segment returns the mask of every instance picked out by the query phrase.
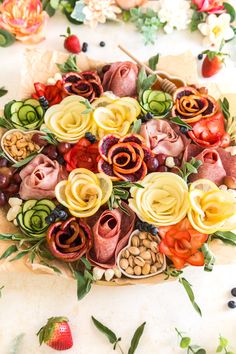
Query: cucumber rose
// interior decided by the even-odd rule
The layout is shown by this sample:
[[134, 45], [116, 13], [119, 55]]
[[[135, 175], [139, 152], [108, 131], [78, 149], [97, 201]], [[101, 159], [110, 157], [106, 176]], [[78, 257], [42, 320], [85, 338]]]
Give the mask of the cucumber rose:
[[16, 101], [14, 100], [5, 105], [4, 114], [6, 119], [11, 121], [12, 125], [16, 128], [26, 130], [33, 130], [39, 127], [43, 123], [44, 111], [40, 104], [38, 100], [34, 99], [27, 99], [23, 101]]
[[56, 206], [51, 200], [46, 199], [38, 200], [32, 199], [25, 202], [22, 206], [21, 212], [17, 216], [17, 222], [23, 233], [30, 236], [37, 237], [44, 237], [48, 228], [48, 224], [45, 219], [49, 216]]
[[148, 90], [143, 91], [140, 98], [140, 104], [145, 112], [149, 112], [153, 114], [156, 118], [161, 118], [166, 116], [170, 111], [172, 107], [173, 103], [172, 99], [170, 95], [166, 93], [161, 91], [148, 89]]

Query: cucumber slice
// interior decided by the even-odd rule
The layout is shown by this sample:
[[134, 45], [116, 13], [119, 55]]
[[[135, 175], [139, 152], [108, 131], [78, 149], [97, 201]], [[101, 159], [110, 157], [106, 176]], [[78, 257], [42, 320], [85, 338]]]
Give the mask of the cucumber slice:
[[41, 220], [40, 216], [34, 214], [31, 219], [31, 227], [32, 229], [37, 231], [42, 229], [42, 218]]
[[166, 111], [170, 110], [172, 106], [172, 101], [167, 101], [165, 102], [166, 110]]
[[38, 201], [37, 204], [38, 205], [45, 205], [49, 207], [51, 211], [55, 209], [56, 207], [55, 203], [48, 199], [42, 199]]
[[38, 119], [36, 122], [30, 124], [26, 124], [25, 127], [25, 128], [29, 130], [33, 130], [35, 129], [43, 123], [43, 119], [39, 121]]
[[11, 113], [12, 114], [18, 112], [18, 110], [19, 110], [22, 105], [23, 107], [23, 102], [21, 101], [17, 101], [12, 104], [10, 109]]
[[40, 204], [38, 205], [36, 205], [32, 208], [35, 210], [43, 210], [48, 213], [48, 215], [50, 214], [52, 210], [46, 205]]
[[36, 113], [33, 106], [29, 105], [24, 105], [21, 107], [20, 108], [18, 112], [18, 117], [20, 121], [25, 120], [26, 120], [27, 115], [30, 111], [31, 112], [37, 117]]
[[33, 214], [34, 216], [35, 210], [29, 209], [31, 210], [27, 210], [23, 215], [23, 224], [22, 226], [30, 230], [30, 231], [32, 230], [31, 221]]
[[44, 111], [42, 107], [41, 106], [37, 106], [35, 109], [39, 117], [42, 118], [44, 115]]
[[11, 119], [11, 107], [16, 101], [17, 100], [13, 100], [9, 102], [4, 106], [4, 114], [5, 118], [10, 119]]
[[26, 115], [26, 117], [29, 124], [34, 123], [39, 120], [38, 119], [38, 118], [36, 114], [34, 113], [36, 112], [28, 112]]
[[155, 101], [151, 101], [149, 104], [150, 109], [156, 113], [161, 114], [165, 111], [165, 104], [160, 102]]
[[36, 204], [37, 202], [37, 200], [32, 200], [34, 199], [30, 200], [29, 200], [24, 203], [23, 206], [22, 212], [24, 213], [25, 212], [28, 210], [32, 209]]
[[24, 105], [30, 105], [34, 107], [40, 106], [39, 105], [39, 101], [35, 99], [29, 98], [31, 99], [27, 99], [24, 101]]
[[142, 101], [145, 102], [149, 99], [149, 96], [152, 92], [152, 90], [145, 90], [143, 93], [142, 97]]
[[11, 120], [14, 126], [16, 125], [17, 127], [18, 129], [18, 127], [22, 127], [22, 122], [19, 120], [18, 115], [17, 113], [13, 113], [11, 117]]

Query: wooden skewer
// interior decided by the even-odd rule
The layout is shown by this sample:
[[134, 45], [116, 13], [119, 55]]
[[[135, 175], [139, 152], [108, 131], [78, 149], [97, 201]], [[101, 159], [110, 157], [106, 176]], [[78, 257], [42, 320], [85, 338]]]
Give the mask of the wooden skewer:
[[122, 51], [128, 56], [137, 64], [141, 67], [144, 67], [145, 69], [149, 74], [156, 75], [157, 79], [157, 80], [159, 83], [164, 92], [166, 92], [172, 95], [176, 91], [177, 87], [175, 84], [168, 79], [166, 78], [164, 79], [161, 77], [149, 67], [131, 54], [127, 49], [120, 45], [118, 45], [118, 48]]

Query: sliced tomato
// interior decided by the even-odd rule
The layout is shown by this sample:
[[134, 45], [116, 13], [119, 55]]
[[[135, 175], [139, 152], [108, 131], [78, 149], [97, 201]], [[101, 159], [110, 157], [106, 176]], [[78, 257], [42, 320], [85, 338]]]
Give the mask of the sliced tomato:
[[204, 264], [204, 256], [202, 252], [198, 251], [192, 255], [186, 260], [190, 265], [197, 266], [203, 266]]
[[176, 256], [172, 256], [171, 259], [173, 263], [175, 268], [179, 270], [183, 268], [185, 265], [185, 260], [180, 258]]

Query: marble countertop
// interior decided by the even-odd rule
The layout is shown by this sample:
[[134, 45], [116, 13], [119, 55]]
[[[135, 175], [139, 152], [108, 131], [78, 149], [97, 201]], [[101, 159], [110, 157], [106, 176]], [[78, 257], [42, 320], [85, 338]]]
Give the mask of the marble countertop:
[[[66, 280], [56, 276], [46, 276], [30, 274], [0, 273], [0, 286], [5, 285], [0, 302], [0, 354], [10, 354], [15, 336], [25, 333], [18, 354], [50, 354], [55, 352], [43, 344], [40, 348], [35, 334], [50, 316], [67, 316], [70, 320], [74, 341], [74, 346], [71, 350], [65, 351], [69, 354], [109, 354], [114, 353], [110, 344], [94, 327], [91, 322], [92, 315], [111, 328], [122, 338], [123, 346], [127, 353], [131, 338], [135, 329], [143, 322], [148, 322], [136, 354], [179, 354], [185, 351], [178, 349], [178, 341], [175, 331], [175, 327], [189, 334], [195, 343], [203, 346], [210, 353], [215, 353], [219, 334], [228, 338], [231, 344], [231, 349], [236, 351], [235, 321], [236, 311], [228, 309], [227, 303], [231, 298], [230, 289], [236, 286], [236, 265], [216, 266], [211, 274], [199, 269], [189, 267], [184, 271], [184, 275], [193, 286], [197, 302], [200, 306], [203, 314], [202, 318], [194, 311], [181, 285], [177, 282], [166, 282], [162, 284], [145, 286], [111, 287], [104, 287], [94, 286], [91, 292], [81, 302], [77, 302], [76, 291], [76, 283], [72, 280]], [[117, 44], [123, 44], [142, 60], [147, 59], [158, 52], [162, 54], [177, 54], [190, 49], [195, 56], [203, 50], [201, 36], [197, 33], [192, 34], [182, 32], [159, 36], [155, 45], [145, 47], [139, 34], [134, 31], [132, 25], [117, 24], [100, 26], [94, 31], [84, 26], [71, 26], [73, 31], [84, 41], [89, 43], [88, 55], [99, 60], [125, 60], [126, 58], [117, 48]], [[0, 49], [0, 60], [1, 64], [0, 87], [5, 86], [9, 91], [8, 95], [0, 99], [1, 107], [6, 101], [15, 98], [19, 84], [19, 74], [24, 45], [17, 43], [8, 49]], [[63, 50], [63, 41], [58, 36], [64, 33], [68, 23], [62, 15], [57, 15], [49, 21], [47, 32], [47, 40], [38, 45], [39, 48], [54, 50]], [[231, 55], [227, 68], [214, 77], [214, 81], [220, 85], [223, 92], [236, 92], [236, 83], [234, 79], [236, 75], [236, 47], [234, 42], [230, 47]], [[101, 40], [106, 42], [106, 48], [98, 47]]]

